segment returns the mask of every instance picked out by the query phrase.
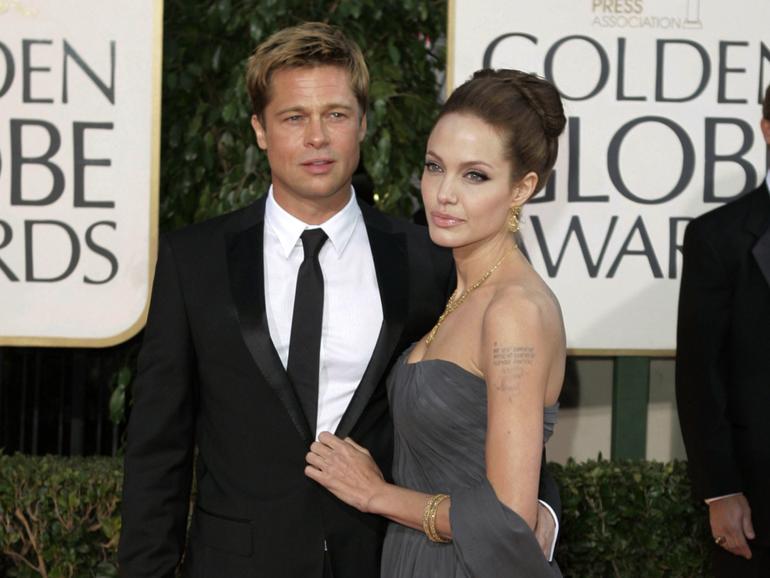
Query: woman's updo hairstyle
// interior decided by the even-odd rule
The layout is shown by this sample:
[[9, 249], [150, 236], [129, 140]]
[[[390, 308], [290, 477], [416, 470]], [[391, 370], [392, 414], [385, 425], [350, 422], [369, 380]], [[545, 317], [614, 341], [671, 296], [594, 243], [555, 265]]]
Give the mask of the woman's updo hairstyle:
[[474, 115], [495, 128], [503, 138], [507, 159], [511, 161], [514, 168], [513, 179], [519, 179], [531, 171], [537, 174], [538, 180], [536, 192], [545, 185], [556, 160], [558, 151], [558, 138], [564, 128], [566, 121], [560, 96], [556, 88], [543, 78], [516, 70], [503, 69], [497, 70], [485, 69], [475, 72], [473, 76], [451, 94], [441, 110], [439, 118], [451, 113], [464, 113]]

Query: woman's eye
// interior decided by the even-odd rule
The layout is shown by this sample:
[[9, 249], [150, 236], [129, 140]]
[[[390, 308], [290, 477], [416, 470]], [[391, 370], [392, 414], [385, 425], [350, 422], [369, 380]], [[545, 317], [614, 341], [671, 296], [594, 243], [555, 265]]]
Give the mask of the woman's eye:
[[425, 165], [425, 171], [431, 173], [441, 172], [441, 167], [436, 163], [432, 161], [426, 161], [424, 167]]
[[468, 171], [465, 176], [470, 180], [474, 182], [480, 183], [489, 180], [489, 177], [485, 174], [479, 171]]

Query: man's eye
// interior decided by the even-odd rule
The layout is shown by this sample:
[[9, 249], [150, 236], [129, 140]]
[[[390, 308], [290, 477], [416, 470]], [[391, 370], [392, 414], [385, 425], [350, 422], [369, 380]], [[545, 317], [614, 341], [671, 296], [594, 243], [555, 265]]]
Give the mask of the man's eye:
[[489, 177], [485, 174], [479, 171], [468, 171], [465, 176], [469, 180], [473, 182], [479, 183], [484, 182], [489, 180]]
[[425, 165], [425, 171], [431, 173], [436, 173], [441, 171], [441, 167], [436, 163], [432, 161], [426, 161], [424, 167]]
[[302, 115], [292, 115], [290, 116], [285, 118], [285, 121], [292, 122], [298, 122], [303, 118]]
[[342, 119], [346, 118], [348, 116], [344, 113], [335, 111], [330, 113], [330, 117], [335, 120]]

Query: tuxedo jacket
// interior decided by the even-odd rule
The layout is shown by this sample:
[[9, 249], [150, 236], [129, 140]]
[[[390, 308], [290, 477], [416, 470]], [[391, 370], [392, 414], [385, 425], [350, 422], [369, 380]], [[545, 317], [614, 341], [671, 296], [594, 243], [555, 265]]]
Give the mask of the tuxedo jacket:
[[758, 543], [770, 545], [770, 196], [764, 183], [759, 189], [693, 220], [687, 227], [683, 248], [683, 267], [680, 292], [677, 337], [676, 388], [679, 417], [695, 493], [701, 500], [742, 491], [747, 497], [750, 505]]
[[[271, 339], [265, 313], [263, 254], [264, 199], [247, 208], [164, 236], [161, 240], [151, 304], [134, 387], [134, 403], [128, 429], [119, 559], [122, 577], [170, 577], [185, 550], [184, 573], [193, 577], [319, 578], [332, 573], [335, 578], [377, 578], [386, 519], [362, 513], [346, 505], [304, 475], [305, 456], [314, 437]], [[398, 355], [433, 326], [454, 283], [451, 254], [431, 243], [425, 228], [391, 218], [361, 203], [378, 282], [383, 321], [371, 359], [335, 434], [351, 437], [368, 449], [387, 477], [391, 469], [393, 436], [384, 379]], [[197, 487], [186, 550], [185, 539], [194, 462]], [[558, 508], [558, 493], [551, 478], [545, 478], [547, 485], [540, 493]]]

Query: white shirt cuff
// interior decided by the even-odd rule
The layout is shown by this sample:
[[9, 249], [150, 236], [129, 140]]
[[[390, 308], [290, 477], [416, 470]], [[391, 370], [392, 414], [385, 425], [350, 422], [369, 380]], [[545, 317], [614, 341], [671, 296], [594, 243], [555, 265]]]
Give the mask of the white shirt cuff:
[[552, 543], [549, 552], [548, 559], [549, 563], [553, 561], [554, 554], [559, 532], [559, 521], [554, 511], [549, 504], [542, 500], [539, 500], [540, 504], [542, 504], [548, 511], [552, 517], [555, 525], [554, 535]]
[[713, 502], [730, 497], [741, 495], [742, 495], [742, 492], [736, 492], [734, 493], [728, 494], [720, 496], [709, 498], [708, 498], [704, 500], [706, 504], [710, 504]]

